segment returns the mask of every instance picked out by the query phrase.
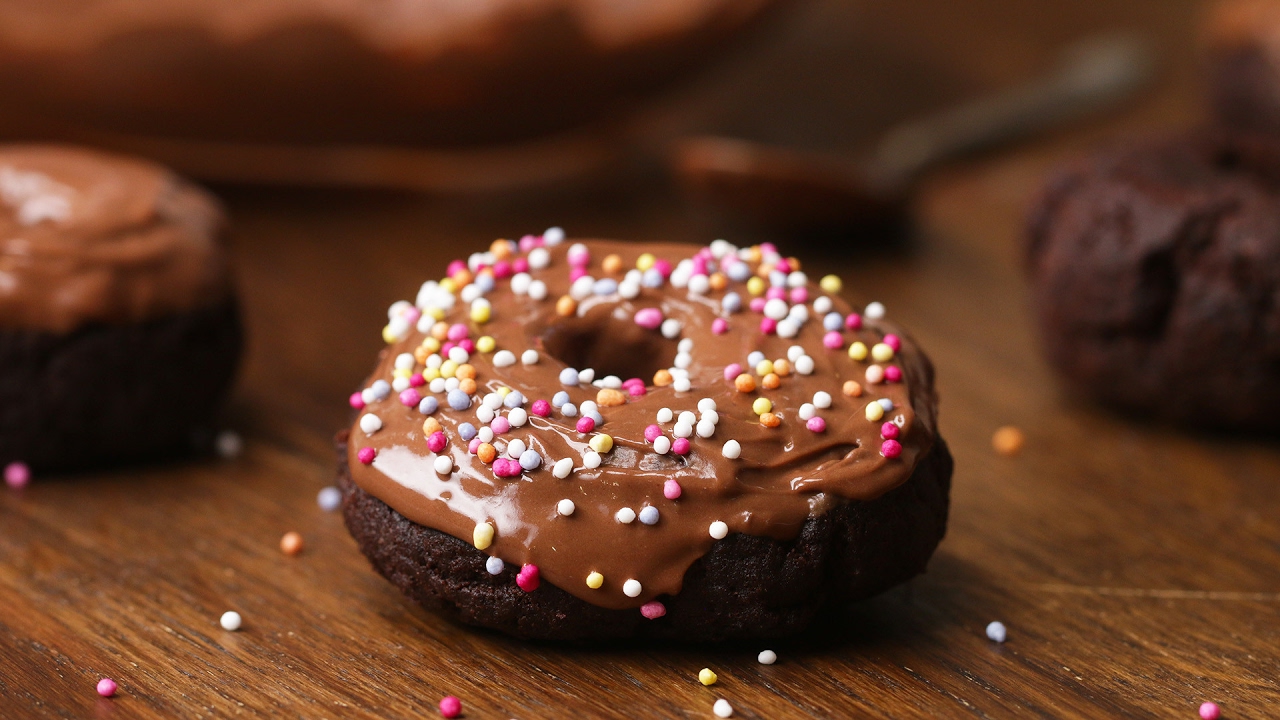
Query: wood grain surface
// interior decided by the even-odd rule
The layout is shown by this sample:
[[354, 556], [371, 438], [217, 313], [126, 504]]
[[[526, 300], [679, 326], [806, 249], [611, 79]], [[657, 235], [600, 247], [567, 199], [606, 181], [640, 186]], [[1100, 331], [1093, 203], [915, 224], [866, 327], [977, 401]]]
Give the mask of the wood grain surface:
[[[943, 431], [956, 457], [951, 529], [924, 577], [825, 621], [801, 638], [773, 644], [778, 664], [758, 665], [759, 644], [727, 647], [616, 646], [588, 649], [524, 643], [452, 625], [416, 607], [369, 569], [336, 515], [317, 508], [316, 492], [333, 481], [331, 433], [346, 421], [345, 397], [371, 367], [386, 306], [442, 271], [448, 260], [504, 237], [562, 223], [573, 235], [704, 242], [729, 231], [720, 219], [689, 211], [659, 178], [633, 173], [583, 187], [510, 197], [436, 199], [406, 194], [220, 188], [234, 219], [233, 241], [251, 338], [247, 361], [227, 422], [247, 438], [243, 456], [102, 474], [38, 479], [23, 492], [0, 491], [0, 717], [434, 717], [441, 696], [459, 695], [467, 718], [710, 717], [715, 698], [728, 698], [740, 717], [1194, 717], [1200, 701], [1216, 700], [1228, 719], [1280, 715], [1280, 450], [1274, 441], [1168, 430], [1114, 416], [1061, 393], [1037, 352], [1018, 264], [1019, 228], [1026, 201], [1051, 163], [1103, 140], [1188, 124], [1201, 116], [1192, 41], [1198, 7], [1181, 1], [933, 1], [910, 3], [819, 3], [781, 29], [782, 38], [718, 70], [674, 100], [708, 128], [813, 146], [852, 147], [907, 114], [1029, 76], [1080, 33], [1107, 27], [1139, 28], [1158, 40], [1166, 67], [1158, 86], [1119, 115], [933, 174], [920, 191], [916, 239], [905, 249], [794, 246], [804, 261], [842, 272], [851, 299], [880, 299], [932, 354], [939, 371]], [[1028, 442], [1017, 458], [994, 454], [990, 434], [1004, 423], [1022, 427]], [[301, 532], [307, 547], [297, 558], [280, 553], [279, 538], [289, 529]], [[983, 627], [997, 618], [1010, 628], [1007, 644], [987, 641]], [[121, 684], [115, 699], [98, 698], [93, 685], [105, 675]], [[243, 614], [243, 629], [226, 633], [217, 622], [226, 609]], [[711, 689], [696, 682], [702, 666], [720, 674]], [[736, 228], [728, 237], [743, 244], [762, 238]]]

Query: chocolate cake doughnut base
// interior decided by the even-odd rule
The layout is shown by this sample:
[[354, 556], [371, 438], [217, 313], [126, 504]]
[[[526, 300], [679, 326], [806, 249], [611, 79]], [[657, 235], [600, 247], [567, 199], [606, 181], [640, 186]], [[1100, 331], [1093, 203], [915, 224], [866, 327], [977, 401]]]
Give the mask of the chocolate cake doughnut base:
[[191, 448], [195, 437], [210, 434], [210, 425], [233, 379], [242, 344], [242, 332], [236, 303], [229, 300], [217, 305], [145, 322], [116, 325], [92, 324], [66, 334], [21, 330], [0, 330], [0, 464], [23, 461], [37, 470], [78, 470], [176, 454]]
[[796, 540], [786, 542], [737, 534], [719, 542], [687, 571], [680, 594], [661, 597], [667, 615], [650, 621], [635, 609], [613, 610], [589, 604], [546, 582], [529, 594], [518, 588], [513, 579], [520, 568], [509, 563], [500, 575], [490, 575], [484, 567], [488, 556], [462, 540], [412, 522], [350, 480], [345, 430], [337, 438], [339, 484], [343, 491], [345, 523], [374, 568], [416, 602], [464, 623], [490, 628], [523, 638], [566, 641], [645, 638], [700, 642], [789, 636], [803, 629], [824, 609], [877, 594], [920, 573], [945, 533], [953, 460], [940, 437], [904, 484], [873, 501], [845, 503], [807, 521]]

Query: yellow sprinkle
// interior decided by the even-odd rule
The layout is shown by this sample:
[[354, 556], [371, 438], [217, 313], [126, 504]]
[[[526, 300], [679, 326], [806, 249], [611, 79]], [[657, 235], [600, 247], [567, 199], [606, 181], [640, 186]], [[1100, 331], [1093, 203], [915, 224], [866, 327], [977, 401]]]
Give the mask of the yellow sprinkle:
[[747, 291], [753, 296], [760, 296], [765, 292], [767, 285], [766, 281], [760, 277], [756, 276], [751, 278], [747, 282]]
[[496, 391], [500, 397], [504, 398], [513, 391], [511, 388], [504, 386], [500, 386]]
[[433, 337], [426, 337], [420, 346], [424, 348], [430, 353], [435, 353], [439, 351], [441, 347], [440, 341]]
[[485, 354], [492, 353], [496, 348], [496, 342], [494, 338], [490, 336], [482, 336], [475, 341], [476, 349], [480, 352]]
[[819, 284], [822, 290], [830, 294], [838, 294], [842, 289], [842, 281], [837, 275], [829, 274], [820, 279]]
[[614, 442], [612, 437], [607, 434], [600, 434], [591, 438], [589, 445], [592, 449], [598, 453], [605, 453], [612, 449]]
[[432, 306], [426, 309], [424, 313], [437, 321], [442, 321], [447, 313], [441, 308]]
[[636, 268], [643, 271], [653, 268], [656, 262], [656, 257], [651, 253], [642, 253], [637, 259], [636, 264]]
[[892, 347], [884, 343], [878, 343], [871, 348], [871, 356], [878, 362], [886, 362], [892, 359], [894, 355]]
[[393, 377], [399, 379], [407, 379], [413, 374], [413, 370], [410, 368], [397, 368], [393, 370]]
[[874, 422], [881, 420], [884, 415], [883, 407], [877, 402], [873, 401], [866, 406], [866, 416], [867, 420]]
[[457, 285], [455, 281], [450, 278], [444, 278], [439, 283], [440, 288], [451, 293], [457, 292]]
[[491, 318], [491, 307], [486, 305], [480, 305], [471, 308], [470, 313], [470, 319], [477, 324], [483, 324], [488, 322]]
[[592, 589], [599, 589], [602, 585], [604, 581], [604, 577], [601, 573], [593, 571], [586, 577], [586, 585]]
[[755, 366], [755, 370], [756, 374], [762, 377], [775, 372], [774, 363], [768, 360], [763, 360]]
[[440, 376], [447, 379], [455, 376], [458, 364], [452, 360], [444, 360], [440, 366], [439, 370]]
[[868, 349], [866, 345], [859, 341], [860, 342], [855, 342], [849, 347], [848, 354], [851, 359], [859, 361], [865, 360], [868, 355]]
[[494, 527], [488, 522], [477, 523], [473, 532], [473, 543], [476, 548], [480, 550], [484, 550], [491, 546], [495, 532]]
[[704, 668], [698, 672], [698, 681], [705, 686], [710, 686], [716, 683], [718, 678], [715, 672], [708, 668]]
[[428, 367], [423, 370], [422, 373], [423, 378], [428, 382], [441, 377], [440, 369]]
[[752, 409], [758, 415], [762, 415], [772, 410], [772, 403], [768, 398], [760, 397], [753, 402]]
[[387, 344], [395, 343], [398, 339], [393, 333], [390, 325], [386, 325], [382, 331], [382, 337]]

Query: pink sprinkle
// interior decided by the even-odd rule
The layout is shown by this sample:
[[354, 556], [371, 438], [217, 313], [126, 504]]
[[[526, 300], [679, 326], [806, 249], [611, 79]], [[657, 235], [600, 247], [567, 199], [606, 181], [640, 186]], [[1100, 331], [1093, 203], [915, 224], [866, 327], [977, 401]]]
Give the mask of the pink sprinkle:
[[668, 261], [664, 259], [657, 259], [654, 264], [653, 269], [657, 269], [664, 279], [669, 278], [673, 270], [672, 264]]
[[475, 345], [473, 341], [469, 338], [465, 338], [459, 342], [457, 345], [469, 353], [467, 354], [471, 354], [475, 352]]
[[880, 454], [886, 458], [891, 459], [898, 458], [902, 452], [902, 446], [897, 440], [887, 439], [882, 444]]
[[629, 378], [622, 383], [624, 387], [636, 386], [645, 387], [645, 381], [638, 377]]
[[567, 259], [570, 264], [577, 268], [584, 268], [589, 264], [590, 258], [590, 252], [583, 247], [571, 248], [567, 255]]
[[758, 297], [750, 299], [748, 306], [751, 311], [757, 313], [762, 312], [767, 302], [767, 300], [763, 297]]
[[447, 446], [447, 438], [442, 431], [435, 431], [427, 439], [427, 447], [434, 453], [439, 453]]
[[448, 328], [447, 335], [448, 340], [455, 342], [455, 343], [469, 336], [469, 329], [465, 324], [457, 323], [452, 325]]
[[885, 335], [883, 339], [883, 342], [896, 352], [900, 351], [901, 347], [901, 338], [895, 334], [890, 333]]
[[647, 387], [643, 384], [632, 384], [623, 386], [631, 397], [641, 397], [647, 394]]
[[111, 697], [116, 694], [118, 687], [116, 682], [110, 678], [101, 678], [96, 685], [96, 690], [99, 695], [103, 697]]
[[727, 333], [729, 328], [728, 322], [723, 318], [716, 318], [712, 321], [711, 329], [714, 335], [722, 335]]
[[760, 328], [761, 333], [767, 335], [773, 334], [776, 330], [777, 325], [777, 321], [772, 318], [765, 317], [761, 319]]
[[889, 440], [893, 440], [897, 439], [900, 433], [900, 429], [897, 424], [890, 422], [886, 422], [882, 424], [881, 433], [882, 438]]
[[530, 267], [527, 258], [521, 257], [515, 259], [512, 263], [512, 267], [515, 273], [527, 273]]
[[439, 709], [442, 716], [450, 719], [458, 717], [461, 714], [462, 706], [460, 699], [453, 695], [442, 698], [439, 704]]
[[513, 477], [521, 474], [522, 469], [517, 461], [505, 458], [496, 458], [492, 464], [492, 469], [496, 477], [504, 478], [509, 477]]
[[781, 272], [786, 273], [790, 273], [792, 268], [790, 263], [787, 259], [783, 258], [784, 259], [779, 259], [775, 265], [775, 269]]
[[661, 326], [664, 318], [661, 310], [657, 308], [643, 308], [635, 313], [634, 320], [637, 325], [650, 330], [654, 330]]
[[448, 266], [446, 272], [446, 276], [453, 276], [459, 272], [467, 269], [466, 263], [460, 259], [454, 259]]
[[358, 450], [357, 455], [358, 460], [363, 464], [369, 465], [373, 462], [378, 452], [373, 447], [365, 447]]
[[781, 299], [786, 300], [786, 289], [781, 287], [769, 287], [766, 292], [765, 297], [766, 300]]
[[656, 601], [650, 601], [641, 606], [640, 611], [643, 617], [652, 620], [663, 617], [666, 613], [666, 609], [663, 603]]
[[365, 403], [361, 392], [353, 392], [349, 398], [349, 405], [353, 408], [358, 410], [365, 408]]
[[902, 379], [902, 371], [900, 367], [896, 366], [887, 366], [884, 371], [884, 376], [886, 381], [892, 383], [900, 382]]
[[724, 369], [723, 374], [726, 381], [733, 381], [738, 375], [742, 374], [743, 369], [741, 365], [737, 363], [728, 364]]
[[815, 416], [806, 421], [806, 427], [811, 431], [817, 433], [825, 432], [826, 427], [826, 422], [821, 416]]
[[672, 479], [668, 479], [664, 483], [663, 489], [664, 497], [669, 500], [674, 500], [679, 498], [682, 493], [682, 488], [676, 480]]
[[823, 346], [829, 349], [838, 349], [842, 347], [843, 343], [843, 335], [838, 331], [829, 331], [823, 335]]
[[534, 400], [531, 406], [530, 410], [533, 414], [544, 418], [549, 416], [551, 411], [550, 403], [544, 399]]
[[1199, 708], [1199, 715], [1202, 720], [1219, 720], [1221, 714], [1220, 707], [1214, 702], [1209, 701], [1201, 704]]
[[511, 262], [504, 260], [500, 260], [495, 262], [492, 269], [496, 279], [504, 279], [509, 277], [513, 274], [513, 270]]
[[405, 320], [405, 321], [411, 325], [416, 324], [422, 313], [417, 307], [411, 307], [404, 312], [402, 316]]
[[421, 373], [415, 373], [409, 377], [409, 382], [411, 387], [420, 387], [426, 384], [426, 380]]
[[571, 282], [588, 275], [588, 272], [586, 268], [581, 266], [571, 267], [569, 276]]
[[594, 429], [595, 425], [594, 419], [588, 416], [583, 416], [578, 419], [576, 426], [577, 431], [584, 434], [589, 433]]
[[845, 325], [847, 329], [854, 330], [859, 330], [862, 326], [862, 318], [860, 314], [856, 313], [851, 313], [845, 317]]
[[689, 452], [690, 448], [690, 441], [686, 438], [678, 438], [673, 441], [672, 450], [675, 454], [683, 456]]
[[442, 346], [439, 354], [444, 357], [447, 357], [449, 353], [452, 348], [457, 347], [457, 343], [453, 341], [446, 341]]
[[701, 254], [698, 254], [692, 259], [693, 275], [708, 275], [707, 257]]
[[538, 588], [540, 583], [540, 575], [538, 567], [532, 564], [523, 565], [516, 578], [517, 585], [526, 592], [532, 592]]
[[649, 424], [644, 431], [644, 437], [646, 441], [651, 443], [663, 434], [662, 428], [656, 424]]
[[802, 287], [792, 288], [789, 295], [790, 303], [797, 304], [805, 303], [808, 299], [808, 292], [806, 288]]
[[30, 469], [28, 465], [22, 462], [13, 462], [4, 467], [4, 476], [6, 484], [13, 489], [20, 489], [29, 484], [31, 476]]
[[415, 407], [420, 403], [422, 398], [417, 390], [412, 387], [406, 389], [399, 394], [399, 399], [402, 404], [408, 407]]
[[479, 447], [482, 443], [479, 437], [475, 437], [468, 443], [468, 452], [473, 455], [477, 453]]
[[502, 434], [508, 432], [510, 429], [510, 421], [504, 416], [496, 416], [490, 423], [490, 429], [496, 434]]
[[540, 240], [537, 236], [529, 235], [525, 235], [520, 238], [518, 245], [520, 251], [526, 253], [538, 246]]

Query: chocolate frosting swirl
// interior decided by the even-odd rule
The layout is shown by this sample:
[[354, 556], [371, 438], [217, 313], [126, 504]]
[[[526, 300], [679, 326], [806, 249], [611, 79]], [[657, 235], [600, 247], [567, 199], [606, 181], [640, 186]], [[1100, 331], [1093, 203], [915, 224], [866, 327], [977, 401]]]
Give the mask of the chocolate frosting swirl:
[[90, 322], [127, 323], [218, 303], [229, 295], [226, 261], [218, 238], [224, 218], [214, 198], [161, 167], [147, 162], [78, 148], [56, 146], [0, 146], [0, 326], [63, 333]]
[[[876, 498], [905, 481], [936, 438], [932, 367], [910, 338], [884, 319], [864, 318], [861, 329], [841, 331], [841, 347], [825, 348], [822, 317], [807, 320], [793, 339], [761, 332], [759, 312], [724, 313], [720, 300], [730, 290], [750, 299], [741, 282], [700, 294], [665, 283], [628, 300], [616, 292], [582, 299], [568, 318], [556, 314], [557, 299], [571, 291], [566, 243], [550, 248], [550, 265], [529, 274], [548, 285], [547, 299], [533, 300], [501, 279], [486, 295], [493, 307], [490, 321], [476, 326], [461, 301], [446, 313], [446, 322], [469, 324], [472, 338], [491, 335], [498, 351], [538, 351], [537, 363], [494, 366], [495, 353], [471, 352], [478, 388], [469, 408], [455, 411], [441, 394], [435, 417], [447, 438], [452, 472], [438, 475], [424, 436], [424, 414], [402, 402], [396, 392], [368, 404], [357, 415], [376, 414], [382, 427], [367, 433], [358, 418], [351, 431], [348, 458], [355, 483], [411, 520], [471, 542], [476, 524], [489, 522], [497, 532], [485, 552], [508, 563], [537, 565], [542, 578], [588, 602], [610, 608], [636, 607], [659, 596], [679, 593], [685, 571], [717, 541], [708, 530], [714, 521], [724, 522], [730, 532], [793, 539], [806, 519], [839, 503]], [[597, 377], [641, 375], [647, 390], [618, 406], [601, 406], [604, 424], [585, 434], [556, 408], [545, 418], [529, 412], [527, 424], [498, 435], [494, 444], [519, 439], [541, 456], [541, 467], [504, 480], [472, 453], [458, 431], [463, 422], [476, 425], [481, 396], [505, 386], [520, 391], [529, 403], [566, 391], [575, 405], [598, 398], [599, 387], [562, 385], [561, 370], [592, 366]], [[644, 436], [662, 408], [696, 413], [703, 398], [714, 400], [719, 420], [711, 437], [691, 436], [687, 455], [658, 454]], [[769, 359], [786, 358], [792, 345], [802, 346], [815, 365], [812, 374], [788, 373], [778, 388], [739, 392], [723, 371], [732, 362], [746, 366], [748, 354], [759, 350]], [[640, 326], [633, 318], [640, 309], [657, 308], [681, 324], [679, 339], [691, 341], [688, 392], [652, 383], [652, 369], [672, 366], [678, 340]], [[612, 277], [601, 269], [601, 259], [614, 253], [632, 269], [642, 252], [675, 262], [698, 253], [698, 247], [589, 241], [591, 276]], [[879, 344], [887, 332], [901, 337], [901, 349], [885, 365], [901, 368], [901, 381], [870, 383], [865, 373], [874, 360], [854, 361], [847, 352], [851, 343]], [[398, 355], [415, 351], [428, 335], [411, 328], [387, 348], [368, 382], [393, 379]], [[816, 433], [796, 413], [820, 391], [831, 394], [831, 406], [815, 410], [827, 427]], [[609, 433], [614, 445], [595, 469], [583, 464], [591, 436]], [[901, 456], [890, 459], [881, 454], [883, 422], [900, 427]], [[658, 523], [620, 522], [615, 516], [622, 507], [638, 511], [650, 505], [659, 511]], [[782, 424], [765, 428], [751, 405], [761, 396], [770, 400]], [[886, 397], [894, 406], [881, 420], [869, 421], [865, 407]], [[550, 470], [563, 457], [573, 459], [574, 472], [560, 480]], [[741, 456], [730, 460], [722, 450], [729, 439], [741, 444]], [[860, 383], [864, 391], [857, 398], [841, 392], [848, 379]], [[680, 484], [680, 497], [669, 500], [663, 489], [669, 479]], [[576, 509], [567, 517], [556, 512], [560, 500], [571, 499]], [[714, 334], [712, 324], [721, 316], [729, 322], [728, 334]], [[840, 297], [831, 297], [833, 310], [847, 316], [851, 310]], [[623, 590], [626, 580], [638, 580], [642, 589], [633, 598]], [[601, 587], [592, 590], [585, 581], [592, 572], [604, 575]], [[810, 283], [808, 305], [824, 294]], [[673, 423], [660, 424], [664, 435], [671, 440]]]

